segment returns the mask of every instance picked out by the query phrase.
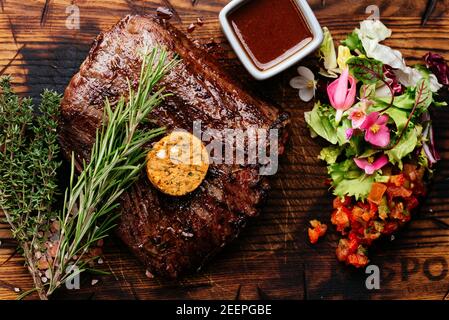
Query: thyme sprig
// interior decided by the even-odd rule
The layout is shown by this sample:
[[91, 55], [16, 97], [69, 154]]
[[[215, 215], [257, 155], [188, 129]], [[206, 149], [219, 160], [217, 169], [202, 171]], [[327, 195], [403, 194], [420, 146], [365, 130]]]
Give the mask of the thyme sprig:
[[17, 240], [37, 289], [43, 285], [39, 276], [35, 257], [35, 253], [43, 249], [51, 220], [56, 218], [57, 214], [54, 210], [54, 203], [57, 190], [57, 170], [60, 164], [58, 159], [59, 151], [59, 146], [57, 142], [57, 131], [60, 97], [56, 92], [45, 90], [41, 96], [42, 100], [37, 112], [39, 116], [34, 112], [32, 99], [20, 99], [12, 90], [9, 77], [1, 77], [0, 83], [0, 210], [2, 210], [11, 229], [13, 237]]

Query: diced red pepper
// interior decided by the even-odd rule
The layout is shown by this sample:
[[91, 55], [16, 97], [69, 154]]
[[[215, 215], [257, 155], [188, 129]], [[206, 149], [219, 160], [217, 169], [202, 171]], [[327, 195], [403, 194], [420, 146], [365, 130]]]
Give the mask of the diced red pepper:
[[320, 237], [324, 236], [327, 230], [327, 225], [321, 223], [320, 221], [316, 220], [311, 220], [310, 223], [312, 227], [308, 229], [308, 233], [310, 242], [313, 244], [317, 243]]
[[348, 248], [349, 252], [352, 253], [356, 252], [360, 244], [360, 239], [355, 233], [351, 232], [349, 235], [349, 239]]
[[343, 233], [346, 229], [350, 227], [350, 223], [348, 211], [350, 211], [343, 207], [338, 208], [340, 209], [334, 210], [334, 211], [331, 216], [331, 221], [336, 227], [338, 232], [342, 232]]
[[405, 178], [403, 174], [398, 174], [400, 175], [391, 176], [389, 180], [390, 183], [395, 185], [396, 187], [400, 187], [404, 185], [405, 181]]
[[368, 200], [372, 203], [379, 205], [381, 203], [383, 195], [384, 195], [387, 189], [387, 186], [381, 183], [373, 183], [370, 193], [368, 197]]
[[388, 195], [392, 198], [399, 197], [407, 198], [411, 196], [412, 195], [412, 191], [407, 189], [403, 187], [389, 186], [387, 190]]
[[366, 208], [362, 208], [359, 203], [358, 205], [354, 206], [354, 207], [352, 210], [352, 217], [354, 221], [358, 222], [362, 222], [363, 220], [363, 216], [366, 211], [367, 211]]
[[366, 255], [358, 254], [350, 254], [347, 259], [347, 263], [357, 268], [366, 267], [369, 261], [367, 256]]
[[342, 200], [340, 197], [336, 197], [333, 202], [333, 208], [336, 209], [343, 207], [348, 207], [351, 203], [351, 198], [347, 196]]

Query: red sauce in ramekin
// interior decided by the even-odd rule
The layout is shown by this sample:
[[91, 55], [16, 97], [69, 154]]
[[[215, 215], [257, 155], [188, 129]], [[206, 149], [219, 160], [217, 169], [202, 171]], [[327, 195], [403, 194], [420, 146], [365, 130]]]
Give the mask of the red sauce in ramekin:
[[295, 0], [249, 0], [230, 14], [228, 18], [238, 39], [241, 43], [250, 59], [259, 70], [267, 70], [283, 61], [303, 48], [312, 41], [313, 37], [312, 33]]

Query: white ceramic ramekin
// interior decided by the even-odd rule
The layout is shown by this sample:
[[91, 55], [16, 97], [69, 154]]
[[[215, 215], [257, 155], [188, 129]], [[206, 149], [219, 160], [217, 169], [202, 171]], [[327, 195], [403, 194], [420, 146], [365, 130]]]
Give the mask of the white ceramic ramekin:
[[228, 15], [244, 3], [248, 1], [259, 1], [257, 0], [233, 0], [221, 10], [219, 17], [220, 23], [223, 31], [239, 59], [251, 75], [258, 80], [264, 80], [274, 76], [294, 65], [317, 49], [321, 44], [323, 40], [323, 34], [322, 29], [317, 19], [306, 0], [295, 0], [303, 15], [310, 29], [313, 36], [313, 40], [303, 48], [278, 64], [266, 70], [261, 70], [256, 67], [248, 56], [234, 32], [232, 27], [228, 19]]

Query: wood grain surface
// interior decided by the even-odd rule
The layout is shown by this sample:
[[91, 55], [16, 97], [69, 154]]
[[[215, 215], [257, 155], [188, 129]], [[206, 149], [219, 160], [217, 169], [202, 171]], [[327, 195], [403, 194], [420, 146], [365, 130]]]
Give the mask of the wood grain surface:
[[[316, 246], [309, 245], [306, 240], [307, 223], [312, 217], [328, 222], [331, 210], [331, 199], [324, 183], [327, 169], [316, 159], [320, 149], [319, 142], [311, 139], [303, 119], [303, 112], [310, 109], [312, 105], [302, 103], [287, 83], [295, 74], [295, 67], [273, 79], [262, 83], [252, 80], [238, 63], [220, 31], [217, 15], [228, 0], [198, 0], [194, 7], [191, 0], [164, 0], [142, 1], [120, 0], [80, 0], [76, 1], [54, 0], [0, 0], [0, 70], [13, 76], [16, 90], [22, 94], [37, 97], [43, 88], [52, 88], [62, 92], [86, 55], [94, 38], [128, 13], [153, 13], [158, 6], [171, 5], [178, 13], [171, 21], [184, 30], [199, 17], [206, 23], [189, 35], [204, 44], [214, 42], [220, 44], [223, 49], [219, 57], [223, 65], [262, 95], [276, 102], [292, 114], [292, 140], [277, 176], [273, 178], [273, 191], [260, 217], [252, 221], [239, 238], [227, 247], [199, 273], [185, 277], [177, 282], [146, 278], [144, 269], [115, 236], [107, 239], [103, 269], [111, 273], [105, 276], [83, 275], [80, 290], [60, 290], [54, 298], [60, 299], [350, 299], [449, 299], [449, 110], [434, 111], [438, 144], [442, 157], [430, 195], [414, 219], [394, 240], [381, 242], [371, 252], [372, 262], [381, 268], [381, 289], [370, 291], [365, 288], [366, 273], [340, 265], [335, 259], [336, 235], [333, 230]], [[340, 39], [366, 17], [365, 8], [373, 3], [380, 8], [381, 19], [394, 31], [388, 44], [402, 51], [409, 64], [420, 62], [423, 55], [430, 50], [449, 58], [449, 0], [439, 1], [434, 16], [424, 28], [419, 25], [427, 0], [326, 0], [308, 0], [321, 23], [329, 28], [336, 38]], [[5, 224], [0, 224], [0, 299], [15, 299], [18, 289], [22, 292], [32, 287], [31, 280]], [[80, 30], [66, 29], [66, 7], [73, 4], [80, 8]], [[302, 63], [314, 67], [310, 59]], [[92, 279], [100, 281], [92, 286]]]

